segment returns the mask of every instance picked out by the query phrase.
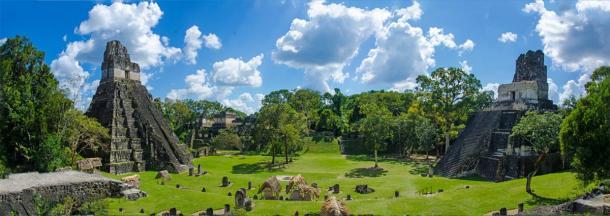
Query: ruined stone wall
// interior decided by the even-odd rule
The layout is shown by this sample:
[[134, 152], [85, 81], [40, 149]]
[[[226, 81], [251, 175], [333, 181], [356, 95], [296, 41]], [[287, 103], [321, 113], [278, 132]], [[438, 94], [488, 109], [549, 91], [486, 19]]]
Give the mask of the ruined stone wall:
[[0, 215], [10, 215], [11, 211], [17, 213], [17, 215], [37, 215], [36, 208], [35, 197], [40, 196], [41, 201], [53, 203], [61, 202], [68, 197], [72, 197], [76, 201], [80, 203], [111, 197], [121, 197], [120, 192], [125, 189], [126, 185], [121, 182], [96, 175], [72, 171], [65, 172], [45, 173], [40, 174], [36, 172], [11, 175], [6, 179], [0, 180]]

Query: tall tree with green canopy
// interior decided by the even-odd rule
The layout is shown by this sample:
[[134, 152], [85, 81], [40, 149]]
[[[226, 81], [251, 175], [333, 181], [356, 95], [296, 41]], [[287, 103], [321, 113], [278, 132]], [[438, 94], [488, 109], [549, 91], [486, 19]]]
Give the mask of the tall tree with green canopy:
[[480, 98], [482, 93], [478, 91], [481, 87], [480, 81], [472, 74], [464, 72], [461, 68], [449, 67], [451, 68], [438, 68], [429, 75], [431, 76], [423, 75], [418, 76], [416, 80], [419, 85], [417, 89], [421, 92], [424, 102], [440, 117], [439, 121], [444, 135], [445, 148], [445, 152], [448, 151], [451, 138], [450, 134], [455, 125], [455, 121], [465, 116], [470, 112], [474, 111], [474, 107], [480, 106]]
[[550, 112], [538, 113], [534, 111], [531, 111], [526, 113], [513, 128], [510, 136], [513, 138], [520, 138], [531, 144], [533, 150], [540, 154], [534, 164], [534, 170], [527, 175], [526, 188], [526, 193], [532, 193], [531, 188], [531, 182], [533, 177], [539, 170], [540, 166], [544, 161], [548, 154], [553, 150], [558, 149], [559, 143], [558, 137], [562, 118], [560, 114]]
[[262, 107], [257, 116], [255, 130], [255, 140], [260, 143], [264, 143], [268, 145], [272, 156], [272, 160], [271, 164], [274, 164], [276, 155], [281, 147], [280, 145], [283, 144], [285, 158], [288, 163], [288, 156], [291, 150], [291, 146], [295, 145], [299, 138], [305, 131], [307, 127], [305, 117], [301, 114], [297, 112], [287, 103], [281, 103], [277, 104], [270, 104]]
[[298, 89], [293, 93], [289, 99], [289, 103], [297, 112], [301, 113], [305, 116], [308, 128], [311, 129], [315, 129], [315, 123], [319, 120], [319, 116], [318, 112], [322, 105], [322, 99], [319, 92], [309, 89]]
[[418, 113], [409, 112], [405, 113], [402, 113], [394, 118], [393, 131], [393, 140], [397, 143], [400, 150], [399, 155], [409, 157], [412, 152], [417, 149], [417, 138], [415, 135], [415, 127], [416, 123], [419, 119]]
[[44, 53], [37, 50], [27, 38], [21, 37], [7, 39], [0, 49], [0, 135], [0, 154], [5, 158], [0, 158], [0, 163], [5, 163], [9, 167], [18, 167], [18, 170], [30, 170], [49, 171], [63, 165], [66, 157], [62, 137], [64, 121], [64, 113], [73, 107], [73, 103], [59, 90], [57, 81], [44, 61]]
[[265, 106], [265, 105], [278, 104], [287, 103], [292, 96], [293, 93], [288, 90], [284, 89], [280, 89], [282, 90], [277, 90], [273, 91], [266, 95], [265, 96], [262, 101], [262, 105]]
[[417, 141], [417, 150], [420, 151], [426, 152], [426, 159], [428, 159], [429, 151], [434, 149], [438, 141], [438, 134], [436, 125], [430, 120], [424, 117], [420, 117], [415, 126], [414, 131], [414, 135]]
[[[333, 93], [327, 92], [323, 93], [322, 99], [324, 107], [323, 109], [329, 109], [335, 114], [337, 122], [332, 125], [332, 127], [326, 127], [327, 130], [332, 130], [329, 128], [334, 128], [335, 135], [341, 135], [348, 130], [349, 126], [347, 118], [350, 114], [346, 114], [346, 105], [349, 99], [349, 98], [342, 93], [339, 88], [335, 88]], [[324, 110], [322, 110], [320, 114], [322, 116], [319, 118], [323, 118]], [[326, 113], [327, 117], [332, 115], [330, 113]], [[326, 120], [333, 118], [331, 117]], [[319, 120], [322, 122], [322, 119]]]
[[358, 132], [362, 135], [364, 143], [368, 148], [372, 150], [374, 154], [375, 164], [375, 168], [379, 167], [378, 166], [378, 152], [384, 150], [387, 146], [387, 142], [391, 137], [391, 114], [389, 110], [384, 107], [380, 107], [375, 104], [368, 104], [362, 107], [365, 114], [365, 117], [359, 120], [358, 125]]
[[561, 125], [560, 137], [561, 149], [562, 153], [565, 157], [573, 155], [572, 160], [572, 165], [578, 174], [578, 178], [585, 182], [589, 182], [595, 180], [610, 178], [610, 160], [607, 159], [610, 154], [610, 67], [602, 67], [595, 70], [591, 76], [592, 80], [586, 84], [587, 94], [577, 102], [574, 108], [566, 118]]

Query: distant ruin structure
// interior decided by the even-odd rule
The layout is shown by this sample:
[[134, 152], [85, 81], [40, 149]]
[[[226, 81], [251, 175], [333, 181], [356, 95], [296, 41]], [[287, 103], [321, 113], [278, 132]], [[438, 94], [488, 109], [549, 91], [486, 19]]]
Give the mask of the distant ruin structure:
[[167, 170], [171, 172], [180, 172], [186, 170], [191, 163], [192, 157], [184, 144], [180, 144], [177, 137], [170, 128], [169, 124], [163, 117], [161, 112], [152, 99], [145, 86], [140, 83], [140, 70], [139, 65], [131, 61], [127, 49], [120, 42], [115, 40], [107, 43], [102, 66], [102, 78], [86, 114], [97, 119], [104, 127], [108, 128], [111, 134], [111, 143], [110, 148], [91, 156], [101, 157], [103, 162], [103, 169], [116, 174], [130, 172], [138, 172], [146, 170]]
[[[459, 177], [477, 174], [489, 180], [500, 181], [507, 179], [524, 177], [534, 169], [534, 163], [537, 157], [537, 153], [533, 151], [530, 144], [522, 140], [511, 140], [509, 136], [514, 126], [528, 110], [556, 110], [557, 108], [548, 97], [547, 69], [544, 63], [544, 53], [539, 50], [521, 54], [516, 61], [516, 67], [513, 82], [500, 85], [498, 89], [498, 97], [491, 109], [478, 112], [469, 120], [466, 127], [452, 144], [444, 157], [439, 161], [434, 169], [434, 174], [450, 177]], [[550, 153], [538, 173], [547, 173], [561, 169], [562, 165], [559, 153]]]

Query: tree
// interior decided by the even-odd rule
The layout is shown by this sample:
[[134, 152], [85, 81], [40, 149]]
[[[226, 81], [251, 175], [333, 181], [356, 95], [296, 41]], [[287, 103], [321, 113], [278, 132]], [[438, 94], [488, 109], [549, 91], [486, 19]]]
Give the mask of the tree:
[[68, 144], [71, 155], [70, 163], [75, 166], [78, 155], [85, 153], [92, 155], [97, 152], [101, 151], [105, 149], [110, 149], [109, 145], [110, 143], [110, 137], [108, 129], [104, 127], [94, 119], [86, 116], [80, 111], [72, 109], [65, 113], [68, 127], [66, 129], [65, 136], [65, 140]]
[[421, 116], [417, 122], [415, 126], [415, 132], [414, 134], [417, 140], [417, 147], [418, 151], [426, 152], [426, 159], [428, 159], [429, 151], [434, 149], [438, 141], [438, 137], [437, 128], [435, 124], [430, 120]]
[[400, 151], [399, 155], [406, 155], [408, 158], [413, 151], [416, 150], [418, 141], [415, 135], [415, 129], [416, 121], [419, 120], [419, 116], [416, 113], [410, 112], [406, 113], [402, 113], [398, 116], [394, 118], [394, 124], [393, 137], [395, 141], [399, 146]]
[[569, 97], [562, 102], [562, 104], [560, 108], [560, 110], [563, 116], [567, 116], [572, 112], [570, 111], [574, 110], [578, 101], [578, 100], [574, 95], [570, 95], [570, 97]]
[[526, 192], [531, 193], [531, 185], [532, 177], [536, 175], [542, 163], [550, 151], [557, 149], [558, 145], [558, 136], [562, 119], [560, 114], [550, 112], [538, 113], [531, 111], [519, 120], [519, 121], [513, 128], [510, 136], [513, 138], [521, 138], [531, 145], [533, 150], [537, 152], [539, 155], [534, 165], [534, 170], [527, 175]]
[[450, 68], [439, 68], [432, 72], [430, 76], [422, 75], [418, 76], [416, 80], [419, 85], [418, 89], [424, 97], [423, 101], [428, 104], [431, 109], [440, 117], [440, 123], [442, 127], [442, 131], [444, 135], [445, 148], [445, 152], [448, 151], [451, 137], [450, 133], [454, 127], [455, 121], [473, 111], [473, 107], [481, 106], [486, 100], [479, 99], [481, 93], [478, 91], [481, 87], [480, 81], [472, 74], [466, 73], [462, 69], [452, 67]]
[[241, 139], [238, 135], [238, 134], [229, 129], [224, 129], [220, 130], [219, 134], [214, 137], [211, 142], [214, 147], [221, 149], [239, 149], [242, 153], [244, 148], [242, 145]]
[[305, 116], [308, 128], [311, 129], [315, 129], [315, 124], [319, 118], [318, 112], [321, 107], [322, 103], [321, 97], [319, 92], [309, 89], [298, 89], [293, 93], [289, 99], [289, 103], [297, 112], [301, 113]]
[[341, 121], [340, 117], [335, 114], [332, 110], [328, 108], [325, 108], [320, 110], [317, 126], [318, 131], [333, 131], [336, 136], [340, 133], [340, 129]]
[[0, 46], [0, 135], [0, 164], [6, 164], [6, 167], [13, 168], [19, 171], [27, 171], [35, 169], [39, 171], [50, 171], [65, 164], [65, 150], [66, 146], [62, 140], [63, 118], [65, 112], [73, 107], [73, 103], [65, 97], [49, 68], [44, 62], [44, 53], [36, 49], [27, 38], [19, 37], [7, 39], [5, 43]]
[[377, 106], [376, 104], [368, 104], [363, 107], [365, 115], [358, 123], [358, 129], [363, 138], [364, 143], [368, 148], [373, 150], [375, 162], [375, 168], [379, 167], [378, 166], [378, 152], [384, 149], [387, 145], [387, 141], [391, 136], [391, 123], [391, 114], [386, 108]]
[[262, 101], [262, 105], [265, 106], [265, 105], [278, 104], [287, 103], [291, 97], [293, 93], [288, 90], [284, 89], [280, 89], [282, 90], [277, 90], [273, 91], [266, 95], [265, 96]]
[[610, 160], [607, 159], [610, 154], [610, 67], [602, 67], [594, 71], [591, 82], [587, 83], [587, 95], [579, 100], [572, 111], [561, 124], [560, 139], [562, 154], [566, 157], [573, 155], [571, 164], [578, 174], [578, 178], [585, 182], [607, 178], [610, 178]]
[[291, 106], [286, 103], [282, 103], [278, 104], [271, 104], [264, 106], [258, 114], [255, 129], [255, 138], [257, 142], [266, 143], [271, 150], [272, 160], [271, 164], [274, 164], [276, 155], [281, 143], [283, 145], [286, 162], [288, 162], [288, 157], [291, 152], [291, 146], [296, 145], [297, 141], [307, 128], [305, 117], [301, 114], [295, 111]]

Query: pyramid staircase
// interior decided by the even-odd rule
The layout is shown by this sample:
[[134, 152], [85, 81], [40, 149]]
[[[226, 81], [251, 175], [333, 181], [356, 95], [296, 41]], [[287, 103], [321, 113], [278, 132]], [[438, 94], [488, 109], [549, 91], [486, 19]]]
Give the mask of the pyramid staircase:
[[111, 149], [110, 156], [110, 173], [121, 173], [134, 171], [139, 172], [145, 170], [145, 162], [143, 159], [142, 141], [138, 136], [138, 128], [135, 121], [132, 98], [128, 97], [125, 91], [128, 87], [121, 83], [116, 92], [114, 104], [115, 110], [111, 131], [112, 131]]
[[476, 170], [480, 156], [484, 155], [489, 147], [492, 132], [498, 127], [502, 111], [482, 111], [476, 113], [474, 117], [469, 120], [465, 129], [459, 136], [446, 153], [437, 164], [434, 170], [435, 174], [450, 177], [460, 177], [470, 174]]

